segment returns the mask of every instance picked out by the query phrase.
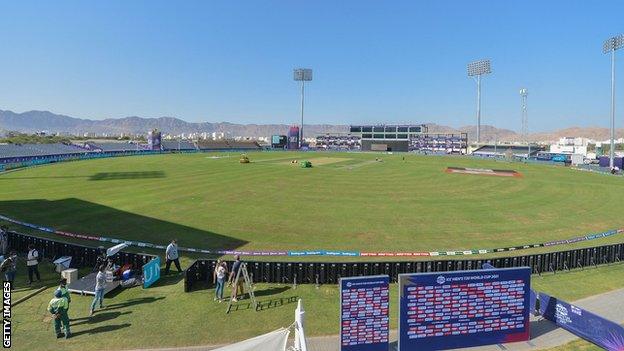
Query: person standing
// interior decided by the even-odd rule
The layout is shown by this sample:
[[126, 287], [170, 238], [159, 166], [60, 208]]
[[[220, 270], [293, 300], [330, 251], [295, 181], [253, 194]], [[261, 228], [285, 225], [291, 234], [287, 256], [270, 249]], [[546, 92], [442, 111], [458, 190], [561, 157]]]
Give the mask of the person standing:
[[8, 227], [4, 226], [0, 226], [0, 254], [2, 255], [6, 255], [7, 251], [8, 243]]
[[69, 306], [66, 298], [62, 297], [61, 291], [57, 289], [54, 293], [54, 298], [50, 302], [48, 306], [48, 310], [53, 316], [55, 333], [57, 338], [63, 337], [63, 333], [61, 333], [61, 326], [63, 326], [65, 332], [64, 335], [67, 340], [71, 335], [69, 322], [68, 309]]
[[17, 254], [15, 251], [11, 251], [9, 257], [4, 260], [0, 266], [0, 271], [4, 273], [5, 277], [5, 281], [11, 282], [12, 289], [13, 287], [13, 283], [15, 279], [17, 268]]
[[174, 262], [177, 269], [179, 273], [182, 273], [181, 266], [180, 268], [178, 249], [177, 242], [175, 239], [171, 241], [171, 243], [167, 246], [166, 251], [166, 261], [165, 274], [168, 274], [170, 269], [171, 263]]
[[98, 272], [96, 276], [95, 295], [90, 308], [90, 317], [94, 314], [96, 306], [99, 302], [99, 309], [104, 308], [103, 301], [107, 280], [106, 282], [106, 265], [101, 265]]
[[213, 273], [213, 283], [216, 283], [215, 296], [214, 300], [221, 302], [223, 301], [223, 295], [225, 282], [225, 278], [227, 273], [225, 262], [224, 262], [219, 259]]
[[92, 271], [93, 272], [98, 272], [101, 266], [103, 265], [107, 265], [108, 261], [108, 256], [107, 258], [106, 250], [102, 250], [104, 251], [99, 255], [97, 256], [96, 263]]
[[29, 244], [28, 247], [27, 262], [29, 285], [31, 285], [33, 281], [33, 275], [36, 275], [37, 279], [37, 283], [41, 281], [40, 274], [38, 268], [39, 260], [39, 255], [33, 244]]
[[68, 307], [69, 309], [69, 305], [71, 302], [71, 297], [69, 291], [66, 286], [67, 284], [67, 280], [66, 278], [62, 278], [61, 280], [60, 278], [59, 286], [57, 290], [60, 290], [61, 292], [62, 297], [66, 298], [67, 299]]
[[243, 285], [243, 277], [239, 277], [236, 280], [239, 271], [241, 267], [242, 263], [240, 255], [235, 255], [235, 261], [233, 264], [228, 283], [231, 286], [235, 282], [235, 286], [232, 287], [234, 295], [232, 299], [233, 303], [238, 301], [239, 289], [240, 291], [241, 299], [244, 292]]

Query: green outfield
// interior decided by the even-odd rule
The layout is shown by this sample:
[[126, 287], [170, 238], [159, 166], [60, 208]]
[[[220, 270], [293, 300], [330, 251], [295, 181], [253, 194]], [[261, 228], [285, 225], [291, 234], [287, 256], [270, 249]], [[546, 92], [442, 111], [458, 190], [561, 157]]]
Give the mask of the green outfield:
[[[0, 214], [66, 231], [164, 244], [177, 237], [181, 246], [215, 249], [277, 250], [428, 251], [494, 248], [563, 239], [622, 227], [624, 181], [619, 178], [582, 172], [563, 167], [500, 162], [461, 157], [441, 157], [393, 154], [264, 152], [250, 154], [251, 164], [239, 164], [240, 153], [176, 154], [77, 161], [20, 170], [0, 175]], [[74, 296], [70, 311], [75, 338], [56, 342], [45, 309], [54, 289], [50, 288], [14, 308], [14, 349], [64, 349], [69, 350], [124, 349], [230, 343], [292, 324], [297, 299], [302, 297], [307, 311], [307, 331], [311, 337], [338, 333], [338, 291], [336, 285], [304, 285], [256, 284], [261, 311], [248, 310], [244, 300], [232, 314], [225, 316], [225, 305], [211, 301], [214, 291], [200, 288], [185, 294], [180, 274], [165, 277], [150, 289], [136, 288], [116, 291], [106, 303], [107, 309], [87, 319], [90, 297]], [[622, 264], [533, 278], [532, 287], [570, 301], [623, 287]], [[501, 177], [445, 173], [447, 166], [517, 170], [523, 177]], [[558, 247], [562, 249], [623, 241], [622, 234], [603, 239]], [[25, 273], [20, 265], [16, 300], [40, 287], [24, 287]], [[48, 284], [55, 280], [50, 264], [42, 266]], [[396, 328], [397, 304], [391, 304], [391, 328]], [[587, 343], [575, 342], [562, 348], [592, 349]], [[186, 268], [199, 254], [183, 256], [182, 267]], [[55, 236], [20, 227], [20, 231], [50, 237]], [[303, 169], [298, 163], [309, 159], [314, 167]], [[554, 248], [541, 248], [524, 251], [532, 253]], [[397, 293], [395, 285], [391, 286], [393, 297]], [[309, 259], [328, 260], [327, 256]], [[101, 245], [99, 241], [82, 244]], [[162, 256], [163, 251], [149, 251]]]
[[[562, 239], [622, 227], [624, 181], [619, 178], [582, 172], [563, 167], [498, 162], [462, 157], [439, 157], [395, 154], [262, 152], [250, 154], [251, 164], [239, 164], [240, 153], [203, 153], [124, 157], [63, 163], [0, 174], [0, 213], [20, 220], [74, 232], [160, 243], [178, 238], [181, 246], [205, 248], [284, 250], [424, 251], [477, 249], [519, 245]], [[447, 166], [510, 169], [521, 172], [522, 178], [516, 178], [444, 173]], [[580, 245], [595, 245], [622, 240], [618, 235]], [[312, 160], [313, 168], [304, 169], [291, 161]]]

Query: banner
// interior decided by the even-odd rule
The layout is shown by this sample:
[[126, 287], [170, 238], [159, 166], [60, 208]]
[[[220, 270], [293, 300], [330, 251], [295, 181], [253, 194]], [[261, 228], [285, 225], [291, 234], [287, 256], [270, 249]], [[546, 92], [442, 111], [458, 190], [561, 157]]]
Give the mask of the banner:
[[530, 279], [531, 269], [527, 267], [518, 268], [411, 274], [399, 274], [400, 305], [399, 310], [399, 351], [417, 350], [421, 351], [459, 348], [529, 340]]
[[610, 351], [620, 351], [624, 350], [624, 328], [618, 324], [566, 302], [550, 296], [544, 293], [539, 293], [540, 311], [543, 317], [548, 320], [582, 338]]
[[389, 276], [385, 275], [345, 278], [340, 278], [340, 351], [388, 351], [389, 345]]
[[[179, 251], [210, 254], [229, 255], [260, 256], [326, 256], [349, 257], [422, 257], [475, 255], [519, 250], [542, 247], [576, 243], [582, 241], [594, 240], [618, 234], [624, 232], [624, 229], [615, 229], [606, 232], [591, 234], [585, 236], [551, 242], [503, 248], [487, 249], [478, 249], [455, 251], [408, 252], [364, 252], [332, 250], [305, 250], [295, 251], [273, 250], [268, 251], [260, 250], [211, 250], [195, 248], [179, 247]], [[0, 220], [4, 220], [15, 224], [33, 229], [71, 238], [117, 243], [126, 243], [129, 245], [164, 250], [166, 246], [146, 242], [130, 241], [122, 239], [91, 235], [79, 234], [56, 230], [51, 228], [20, 221], [0, 214]]]
[[142, 267], [144, 280], [143, 284], [143, 288], [147, 288], [159, 280], [160, 276], [160, 266], [161, 264], [160, 257], [156, 256], [156, 257]]

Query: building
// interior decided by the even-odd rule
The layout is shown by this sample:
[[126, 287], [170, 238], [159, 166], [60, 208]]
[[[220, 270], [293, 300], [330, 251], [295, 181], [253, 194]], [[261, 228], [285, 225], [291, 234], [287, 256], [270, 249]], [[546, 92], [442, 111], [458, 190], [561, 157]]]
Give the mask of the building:
[[586, 157], [588, 153], [588, 146], [589, 142], [588, 139], [584, 138], [562, 137], [556, 144], [551, 144], [549, 149], [550, 153], [557, 154], [571, 155], [574, 154], [581, 155], [584, 157]]
[[427, 126], [422, 124], [420, 125], [351, 125], [349, 131], [352, 136], [360, 138], [362, 151], [410, 151], [410, 139], [415, 136], [423, 133], [427, 133]]
[[329, 134], [317, 136], [314, 142], [315, 147], [320, 150], [361, 150], [361, 140], [360, 136], [355, 136], [350, 134], [344, 133], [340, 134], [340, 133]]
[[484, 145], [473, 151], [471, 155], [475, 156], [487, 158], [528, 158], [540, 154], [542, 148], [537, 146], [521, 146], [505, 144], [498, 144], [494, 145]]
[[423, 133], [421, 134], [413, 134], [410, 139], [410, 151], [417, 151], [425, 153], [438, 154], [467, 154], [468, 150], [468, 140], [467, 133]]

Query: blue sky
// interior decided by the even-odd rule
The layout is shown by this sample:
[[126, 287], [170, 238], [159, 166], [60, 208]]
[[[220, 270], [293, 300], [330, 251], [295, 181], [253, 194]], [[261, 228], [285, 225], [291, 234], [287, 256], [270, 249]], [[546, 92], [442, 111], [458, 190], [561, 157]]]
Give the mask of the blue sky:
[[[136, 115], [145, 117], [174, 116], [190, 121], [227, 121], [241, 123], [296, 123], [299, 115], [299, 87], [292, 79], [292, 68], [299, 66], [314, 68], [314, 79], [306, 89], [306, 123], [348, 123], [433, 122], [456, 127], [475, 123], [476, 84], [466, 76], [466, 63], [481, 58], [491, 58], [493, 73], [483, 81], [483, 123], [520, 130], [520, 87], [529, 89], [529, 122], [531, 131], [550, 130], [571, 125], [609, 127], [610, 60], [600, 51], [605, 38], [624, 32], [624, 1], [404, 1], [284, 1], [54, 1], [44, 2], [17, 1], [0, 3], [0, 108], [20, 112], [33, 109], [46, 110], [78, 117], [98, 119]], [[618, 126], [624, 126], [624, 53], [622, 49], [618, 75]]]

